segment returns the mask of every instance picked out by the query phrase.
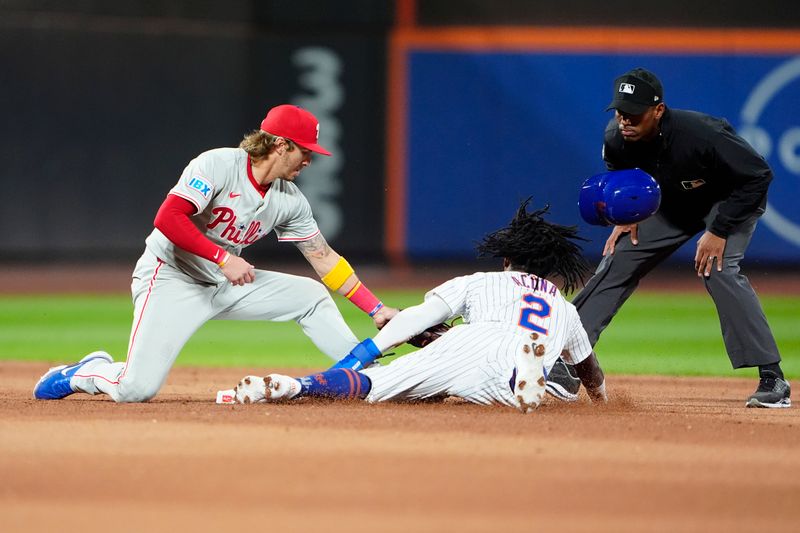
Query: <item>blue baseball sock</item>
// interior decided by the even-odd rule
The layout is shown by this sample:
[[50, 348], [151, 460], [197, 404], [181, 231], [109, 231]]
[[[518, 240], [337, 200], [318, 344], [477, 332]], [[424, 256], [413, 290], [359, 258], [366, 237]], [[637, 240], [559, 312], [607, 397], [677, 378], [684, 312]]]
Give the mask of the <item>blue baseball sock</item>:
[[300, 395], [304, 396], [315, 397], [337, 398], [344, 399], [365, 398], [371, 389], [371, 380], [365, 375], [350, 369], [342, 368], [337, 368], [299, 378], [301, 389]]
[[372, 364], [382, 354], [371, 338], [367, 338], [356, 346], [343, 358], [331, 367], [330, 370], [340, 368], [345, 368], [355, 370], [360, 370]]

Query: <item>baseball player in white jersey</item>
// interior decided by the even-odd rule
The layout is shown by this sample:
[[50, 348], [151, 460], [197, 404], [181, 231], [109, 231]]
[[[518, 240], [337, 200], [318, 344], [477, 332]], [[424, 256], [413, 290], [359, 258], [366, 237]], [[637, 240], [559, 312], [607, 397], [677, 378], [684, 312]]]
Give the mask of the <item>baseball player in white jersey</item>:
[[[132, 291], [134, 315], [126, 363], [114, 362], [107, 352], [93, 352], [74, 365], [51, 368], [37, 383], [33, 396], [40, 399], [60, 399], [74, 392], [105, 393], [118, 402], [146, 401], [158, 393], [182, 347], [200, 326], [210, 319], [296, 321], [320, 350], [336, 361], [359, 343], [344, 321], [326, 288], [337, 291], [371, 316], [380, 328], [398, 311], [384, 306], [361, 282], [350, 265], [329, 246], [321, 234], [307, 201], [293, 181], [311, 161], [311, 152], [332, 155], [318, 144], [319, 122], [309, 111], [288, 104], [271, 108], [258, 130], [246, 136], [238, 148], [223, 148], [206, 151], [191, 161], [159, 209], [144, 252], [133, 271]], [[324, 282], [277, 272], [258, 270], [239, 255], [243, 249], [274, 230], [280, 242], [294, 242]]]
[[[249, 376], [240, 381], [235, 390], [236, 402], [247, 403], [280, 400], [310, 396], [342, 398], [363, 398], [370, 402], [397, 400], [417, 400], [441, 396], [455, 396], [478, 404], [503, 404], [528, 412], [539, 405], [544, 395], [547, 373], [560, 355], [569, 358], [592, 400], [606, 401], [604, 376], [575, 308], [548, 277], [555, 276], [563, 280], [565, 289], [572, 290], [586, 272], [586, 264], [577, 245], [570, 239], [577, 239], [575, 228], [548, 223], [542, 217], [547, 208], [529, 213], [525, 201], [510, 225], [485, 237], [479, 248], [480, 254], [504, 258], [504, 271], [474, 274], [451, 279], [427, 293], [422, 304], [401, 311], [376, 336], [361, 343], [364, 348], [355, 350], [328, 371], [300, 378], [272, 374], [265, 377]], [[453, 327], [432, 343], [385, 366], [370, 365], [380, 354], [432, 326], [457, 316], [463, 317], [463, 323]]]

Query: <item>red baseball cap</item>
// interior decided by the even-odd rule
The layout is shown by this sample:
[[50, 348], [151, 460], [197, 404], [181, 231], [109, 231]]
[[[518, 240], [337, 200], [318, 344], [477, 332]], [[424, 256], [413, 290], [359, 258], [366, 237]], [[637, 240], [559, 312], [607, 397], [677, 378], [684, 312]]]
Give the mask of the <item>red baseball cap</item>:
[[262, 131], [291, 140], [299, 146], [320, 154], [328, 156], [333, 155], [317, 143], [319, 135], [319, 122], [313, 114], [306, 110], [294, 105], [285, 104], [271, 108], [263, 120], [260, 127]]

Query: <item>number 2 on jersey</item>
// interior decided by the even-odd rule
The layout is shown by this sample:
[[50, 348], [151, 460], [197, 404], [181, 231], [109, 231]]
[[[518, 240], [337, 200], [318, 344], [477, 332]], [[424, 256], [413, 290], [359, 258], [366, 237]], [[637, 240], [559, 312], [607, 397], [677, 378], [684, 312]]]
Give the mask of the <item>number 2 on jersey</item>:
[[521, 298], [530, 307], [524, 307], [521, 311], [518, 325], [524, 328], [547, 335], [548, 330], [538, 325], [531, 322], [531, 315], [541, 318], [546, 318], [550, 316], [551, 312], [551, 307], [543, 298], [535, 296], [531, 294], [527, 294]]

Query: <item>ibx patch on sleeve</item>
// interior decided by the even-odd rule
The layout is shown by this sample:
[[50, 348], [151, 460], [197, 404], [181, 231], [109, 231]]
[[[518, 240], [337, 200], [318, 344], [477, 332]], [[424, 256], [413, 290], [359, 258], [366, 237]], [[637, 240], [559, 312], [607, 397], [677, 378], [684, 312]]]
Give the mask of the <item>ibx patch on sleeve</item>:
[[202, 194], [205, 198], [209, 198], [210, 195], [214, 187], [203, 177], [199, 175], [191, 175], [187, 180], [186, 184], [190, 188], [196, 190]]

